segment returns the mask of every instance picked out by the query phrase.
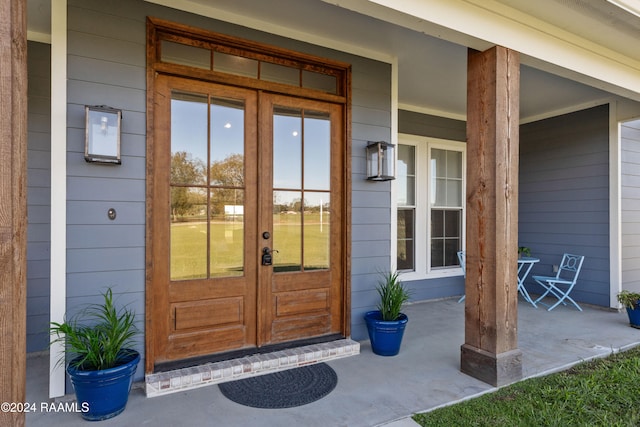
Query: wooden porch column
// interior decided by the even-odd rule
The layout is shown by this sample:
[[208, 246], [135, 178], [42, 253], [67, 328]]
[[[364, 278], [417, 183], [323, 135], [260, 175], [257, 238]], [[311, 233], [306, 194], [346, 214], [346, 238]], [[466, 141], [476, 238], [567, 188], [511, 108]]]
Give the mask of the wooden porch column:
[[507, 384], [522, 378], [521, 352], [517, 347], [517, 252], [519, 129], [519, 54], [503, 47], [495, 47], [483, 52], [470, 50], [468, 54], [467, 101], [467, 178], [465, 343], [461, 348], [461, 371], [495, 386]]
[[[0, 402], [25, 402], [26, 364], [26, 228], [27, 222], [26, 185], [27, 121], [26, 0], [0, 0], [0, 373]], [[23, 426], [25, 422], [24, 412], [7, 412], [4, 407], [0, 412], [0, 426]]]

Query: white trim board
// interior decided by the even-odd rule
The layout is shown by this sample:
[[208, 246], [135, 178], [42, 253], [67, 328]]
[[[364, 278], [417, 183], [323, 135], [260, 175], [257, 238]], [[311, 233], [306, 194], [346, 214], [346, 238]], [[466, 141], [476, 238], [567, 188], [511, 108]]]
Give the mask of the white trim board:
[[[52, 22], [51, 41], [51, 213], [50, 226], [51, 230], [50, 271], [50, 322], [63, 322], [66, 309], [66, 181], [67, 167], [66, 163], [67, 105], [67, 0], [53, 0], [51, 18]], [[57, 363], [64, 346], [59, 343], [50, 345], [49, 398], [64, 396], [65, 392], [65, 371], [64, 366]]]
[[377, 0], [323, 0], [329, 3], [379, 19], [479, 50], [484, 50], [496, 44], [522, 53], [522, 64], [527, 65], [628, 98], [640, 101], [640, 61], [624, 55], [501, 3], [492, 0]]

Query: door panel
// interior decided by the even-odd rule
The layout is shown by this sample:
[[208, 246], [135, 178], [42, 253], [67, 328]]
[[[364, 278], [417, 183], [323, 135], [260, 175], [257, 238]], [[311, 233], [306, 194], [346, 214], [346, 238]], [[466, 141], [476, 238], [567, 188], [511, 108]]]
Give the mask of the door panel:
[[253, 91], [197, 82], [192, 80], [159, 75], [156, 82], [155, 137], [152, 203], [152, 233], [154, 309], [152, 327], [156, 364], [200, 355], [256, 346], [256, 217], [243, 215], [245, 211], [254, 211], [257, 203], [257, 156], [256, 119], [257, 94]]
[[[153, 310], [149, 330], [153, 340], [153, 365], [199, 356], [344, 333], [344, 227], [342, 215], [344, 200], [344, 150], [343, 107], [334, 104], [262, 93], [256, 91], [174, 77], [158, 75], [155, 86], [154, 137], [150, 210], [152, 263], [149, 268], [152, 286]], [[265, 248], [271, 259], [271, 264], [263, 257]]]
[[259, 322], [259, 344], [263, 345], [326, 335], [344, 333], [342, 244], [343, 226], [341, 217], [343, 174], [342, 145], [343, 141], [342, 108], [337, 105], [263, 93], [260, 106], [261, 124], [261, 182], [266, 181], [272, 185], [262, 185], [260, 191], [260, 230], [269, 230], [272, 237], [268, 242], [273, 250], [273, 266], [260, 268], [260, 300], [265, 302]]

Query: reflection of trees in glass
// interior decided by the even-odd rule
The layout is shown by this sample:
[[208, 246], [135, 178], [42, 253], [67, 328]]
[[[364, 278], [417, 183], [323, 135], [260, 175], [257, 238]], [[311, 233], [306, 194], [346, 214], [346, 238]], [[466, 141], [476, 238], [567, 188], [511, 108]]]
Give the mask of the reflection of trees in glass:
[[237, 153], [231, 155], [220, 161], [216, 161], [211, 164], [210, 175], [211, 184], [218, 188], [213, 189], [211, 200], [211, 216], [223, 216], [225, 213], [225, 205], [229, 205], [240, 206], [244, 205], [244, 155]]
[[278, 196], [274, 196], [274, 213], [279, 213], [294, 212], [299, 213], [303, 211], [303, 206], [305, 210], [312, 209], [307, 206], [307, 201], [304, 199], [298, 198], [288, 201], [284, 201], [278, 200]]
[[184, 151], [180, 151], [172, 153], [171, 164], [171, 184], [201, 184], [205, 181], [204, 177], [206, 172], [204, 162], [199, 158], [194, 158], [191, 154]]
[[274, 196], [273, 204], [274, 208], [274, 213], [279, 213], [294, 212], [298, 213], [302, 212], [309, 213], [318, 213], [323, 210], [325, 214], [329, 212], [330, 206], [329, 202], [323, 202], [322, 205], [318, 203], [309, 203], [308, 199], [295, 198], [288, 201], [280, 200], [281, 196], [277, 192]]
[[211, 184], [216, 185], [230, 187], [244, 187], [244, 156], [241, 154], [233, 154], [223, 159], [225, 160], [213, 162], [211, 166]]
[[206, 204], [206, 197], [203, 201], [203, 195], [191, 188], [174, 186], [177, 184], [192, 185], [198, 185], [204, 182], [203, 178], [205, 175], [205, 166], [201, 159], [192, 157], [191, 154], [184, 151], [172, 153], [171, 162], [171, 212], [174, 221], [179, 216], [183, 216], [194, 213], [194, 206]]

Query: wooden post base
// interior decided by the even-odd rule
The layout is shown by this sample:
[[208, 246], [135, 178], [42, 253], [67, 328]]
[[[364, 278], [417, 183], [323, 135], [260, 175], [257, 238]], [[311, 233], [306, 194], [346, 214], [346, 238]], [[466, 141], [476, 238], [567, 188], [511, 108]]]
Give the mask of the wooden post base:
[[493, 354], [481, 349], [465, 344], [461, 345], [461, 372], [476, 378], [482, 381], [497, 387], [512, 383], [522, 379], [522, 352], [518, 349], [511, 350], [500, 354]]

